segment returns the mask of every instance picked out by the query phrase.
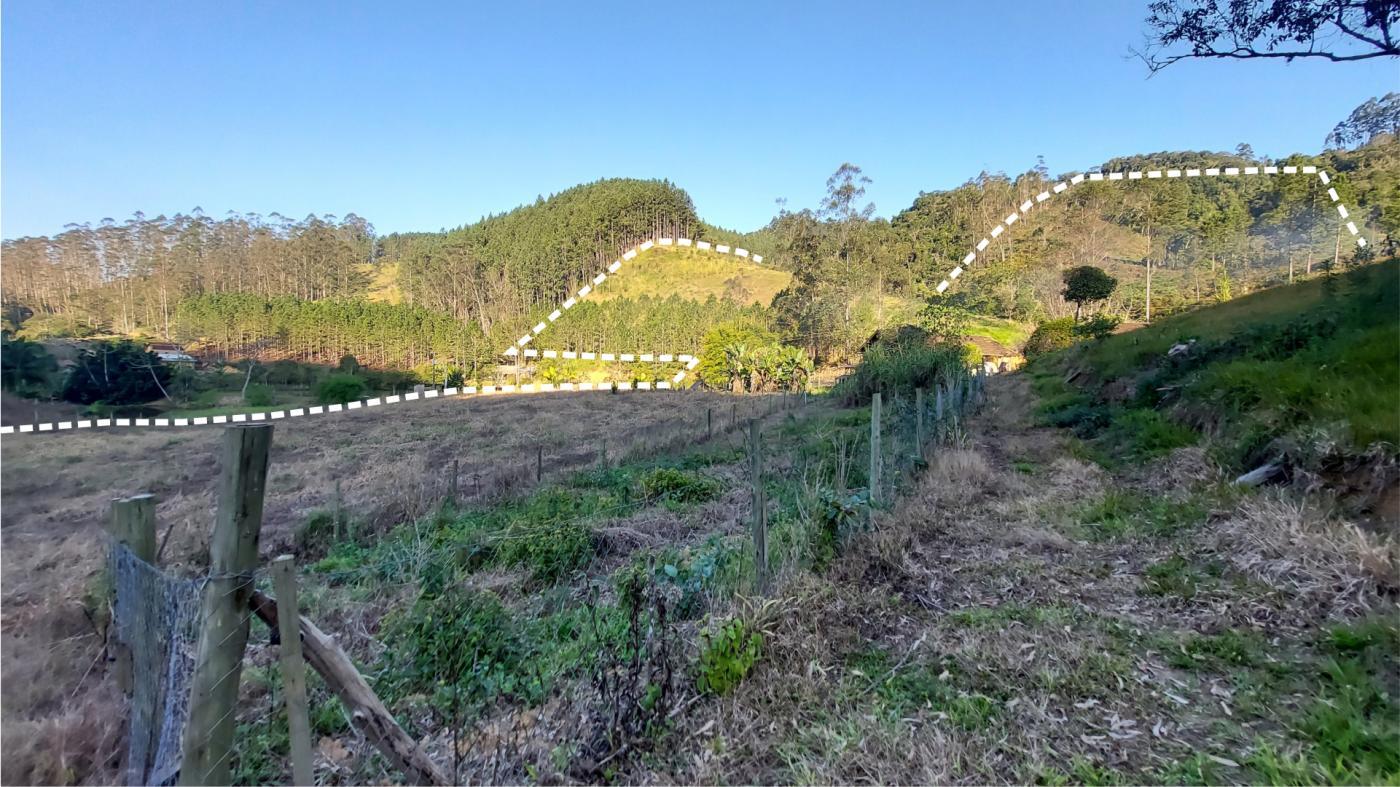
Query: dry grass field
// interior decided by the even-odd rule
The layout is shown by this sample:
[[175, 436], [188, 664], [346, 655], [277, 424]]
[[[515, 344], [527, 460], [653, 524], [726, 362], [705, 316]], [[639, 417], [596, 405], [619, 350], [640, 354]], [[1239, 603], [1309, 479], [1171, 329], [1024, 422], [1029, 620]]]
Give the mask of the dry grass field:
[[[3, 619], [0, 623], [3, 657], [3, 741], [7, 763], [26, 762], [26, 774], [6, 773], [4, 783], [33, 780], [67, 781], [105, 772], [99, 762], [110, 757], [122, 735], [114, 690], [104, 676], [100, 615], [94, 616], [89, 595], [98, 583], [105, 549], [103, 528], [111, 499], [147, 492], [155, 495], [164, 566], [199, 565], [214, 517], [221, 426], [78, 431], [8, 436], [0, 443]], [[339, 479], [346, 513], [366, 527], [383, 529], [426, 513], [449, 491], [452, 460], [459, 462], [459, 494], [470, 502], [510, 497], [533, 485], [541, 449], [545, 479], [595, 463], [604, 444], [613, 459], [654, 446], [704, 437], [707, 409], [713, 411], [716, 432], [737, 412], [740, 419], [769, 407], [761, 398], [696, 392], [577, 393], [444, 399], [276, 422], [261, 544], [264, 557], [289, 549], [298, 526], [312, 513], [329, 509]]]

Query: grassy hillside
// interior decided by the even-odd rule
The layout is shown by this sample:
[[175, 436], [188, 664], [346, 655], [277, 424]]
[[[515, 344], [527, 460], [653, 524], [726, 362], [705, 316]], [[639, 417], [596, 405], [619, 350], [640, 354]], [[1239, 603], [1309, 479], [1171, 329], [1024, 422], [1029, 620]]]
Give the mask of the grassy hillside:
[[[1363, 455], [1376, 459], [1393, 458], [1400, 443], [1400, 328], [1400, 262], [1391, 260], [1338, 275], [1269, 290], [1167, 319], [1144, 329], [1077, 346], [1031, 364], [1040, 392], [1047, 397], [1041, 413], [1053, 423], [1071, 428], [1117, 458], [1142, 459], [1206, 437], [1221, 463], [1241, 471], [1274, 460], [1322, 473], [1353, 469]], [[1170, 358], [1168, 352], [1179, 344], [1190, 348]]]
[[708, 297], [725, 298], [745, 305], [754, 304], [768, 306], [776, 293], [788, 286], [792, 278], [791, 273], [731, 256], [684, 248], [653, 248], [629, 262], [591, 297], [600, 300], [648, 296], [665, 298], [674, 295], [690, 300], [705, 301]]

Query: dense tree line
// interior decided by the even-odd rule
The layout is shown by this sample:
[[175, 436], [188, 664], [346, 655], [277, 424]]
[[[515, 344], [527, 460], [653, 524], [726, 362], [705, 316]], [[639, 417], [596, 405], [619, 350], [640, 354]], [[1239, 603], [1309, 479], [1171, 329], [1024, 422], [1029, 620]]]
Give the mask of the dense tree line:
[[366, 266], [374, 250], [374, 228], [361, 217], [309, 216], [302, 221], [240, 213], [217, 221], [196, 210], [189, 215], [147, 217], [139, 213], [123, 223], [106, 218], [97, 225], [71, 225], [54, 237], [27, 237], [3, 242], [3, 294], [11, 318], [60, 313], [71, 323], [95, 331], [132, 332], [142, 327], [169, 336], [177, 304], [188, 295], [244, 291], [267, 296], [286, 295], [307, 299], [350, 296], [364, 291]]
[[448, 315], [415, 306], [336, 298], [309, 301], [287, 296], [269, 298], [249, 293], [223, 293], [193, 297], [179, 305], [177, 337], [187, 341], [203, 340], [227, 358], [274, 354], [310, 363], [335, 364], [345, 355], [352, 355], [361, 363], [388, 368], [410, 368], [427, 363], [447, 364], [472, 370], [492, 363], [502, 347], [491, 343], [474, 324], [459, 322]]

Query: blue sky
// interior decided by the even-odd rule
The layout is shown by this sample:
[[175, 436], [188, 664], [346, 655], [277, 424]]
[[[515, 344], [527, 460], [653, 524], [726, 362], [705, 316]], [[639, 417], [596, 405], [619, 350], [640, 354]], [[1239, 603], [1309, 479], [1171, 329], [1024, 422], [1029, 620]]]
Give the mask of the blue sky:
[[703, 218], [728, 227], [753, 230], [774, 215], [776, 197], [797, 208], [816, 204], [828, 175], [843, 161], [856, 162], [874, 181], [868, 194], [882, 216], [899, 211], [923, 191], [953, 187], [983, 170], [1024, 171], [1042, 154], [1053, 172], [1079, 171], [1116, 155], [1171, 149], [1230, 149], [1244, 141], [1268, 156], [1317, 151], [1333, 125], [1366, 99], [1397, 88], [1396, 63], [1185, 62], [1151, 78], [1127, 50], [1142, 41], [1146, 0], [1000, 3], [707, 2], [691, 5], [648, 3], [65, 2], [6, 0], [0, 58], [0, 236], [59, 232], [64, 224], [201, 209], [215, 218], [230, 210], [290, 215], [358, 213], [384, 232], [449, 228], [600, 176], [664, 177], [689, 190]]

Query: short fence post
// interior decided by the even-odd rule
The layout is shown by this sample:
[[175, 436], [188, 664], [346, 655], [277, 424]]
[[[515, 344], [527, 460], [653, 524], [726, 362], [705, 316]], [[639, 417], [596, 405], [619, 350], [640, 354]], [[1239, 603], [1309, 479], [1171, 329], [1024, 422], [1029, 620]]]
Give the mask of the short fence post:
[[753, 512], [752, 535], [757, 586], [760, 593], [766, 592], [768, 585], [768, 558], [766, 538], [766, 508], [765, 491], [763, 487], [760, 433], [758, 419], [749, 420], [750, 483]]
[[294, 556], [282, 555], [272, 561], [271, 567], [276, 599], [279, 612], [278, 627], [280, 638], [279, 654], [284, 686], [284, 699], [288, 720], [293, 779], [293, 785], [314, 785], [306, 678], [299, 626], [300, 621]]
[[600, 459], [602, 466], [606, 468], [608, 465], [608, 460], [607, 439], [605, 437], [601, 439], [601, 444]]
[[870, 416], [871, 420], [870, 443], [870, 460], [869, 481], [870, 497], [872, 504], [878, 504], [881, 499], [881, 412], [882, 408], [881, 393], [875, 392], [872, 396]]
[[[157, 639], [156, 632], [139, 632], [134, 648], [127, 642], [116, 641], [112, 651], [115, 661], [114, 671], [120, 690], [132, 698], [130, 730], [150, 730], [154, 739], [159, 692], [154, 692], [145, 697], [135, 697], [136, 669], [142, 670], [143, 674], [160, 675], [163, 664], [162, 653], [165, 643]], [[154, 566], [157, 558], [155, 499], [152, 495], [144, 494], [130, 498], [114, 500], [111, 506], [110, 534], [116, 542], [127, 547], [137, 558]], [[149, 761], [127, 763], [126, 783], [133, 784], [145, 783]], [[153, 739], [145, 750], [148, 756], [153, 755], [156, 743]], [[115, 599], [117, 577], [113, 574], [111, 591]], [[141, 615], [135, 610], [123, 610], [123, 615]], [[147, 614], [159, 614], [159, 610], [147, 610]], [[116, 631], [115, 620], [112, 630]]]
[[713, 412], [712, 408], [707, 408], [706, 414], [707, 436], [707, 441], [713, 438]]
[[[155, 501], [152, 495], [146, 494], [130, 498], [112, 500], [109, 533], [115, 541], [127, 547], [139, 560], [155, 565], [157, 548], [154, 509]], [[132, 653], [126, 645], [119, 643], [114, 651], [116, 662], [115, 671], [119, 688], [125, 693], [131, 693], [133, 686], [133, 672]], [[111, 592], [115, 596], [116, 588], [114, 583]]]
[[458, 502], [459, 468], [459, 458], [454, 458], [452, 464], [452, 470], [450, 486], [450, 498], [454, 505]]
[[340, 541], [343, 516], [342, 479], [337, 478], [334, 483], [333, 514], [333, 530], [337, 544]]
[[731, 402], [731, 425], [730, 427], [731, 431], [737, 428], [737, 402]]
[[537, 446], [537, 483], [542, 481], [543, 469], [543, 450], [542, 446]]
[[921, 387], [916, 389], [915, 396], [916, 422], [916, 429], [915, 433], [916, 443], [916, 452], [921, 459], [926, 456], [924, 448], [925, 444], [925, 389]]
[[270, 446], [273, 430], [272, 424], [228, 427], [224, 434], [220, 491], [215, 525], [210, 544], [210, 567], [201, 612], [202, 625], [192, 683], [189, 717], [183, 736], [183, 760], [179, 777], [179, 785], [221, 785], [230, 783], [230, 763], [241, 667], [249, 629], [250, 599], [254, 590], [252, 572], [256, 569]]
[[937, 383], [935, 389], [935, 440], [941, 442], [944, 432], [944, 416], [945, 384]]

